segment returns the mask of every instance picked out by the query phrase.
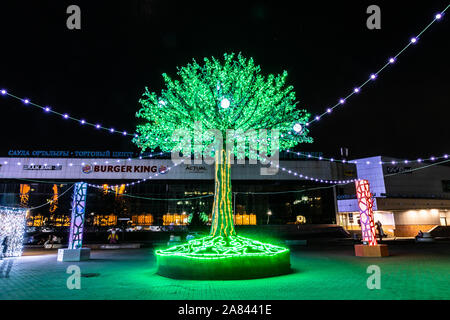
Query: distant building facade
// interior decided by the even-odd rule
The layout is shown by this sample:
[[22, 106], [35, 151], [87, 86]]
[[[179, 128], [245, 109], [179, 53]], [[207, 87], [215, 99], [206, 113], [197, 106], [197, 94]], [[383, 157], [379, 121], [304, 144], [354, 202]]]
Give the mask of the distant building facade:
[[[384, 232], [391, 236], [402, 237], [409, 237], [417, 235], [418, 231], [427, 232], [440, 225], [445, 226], [450, 225], [450, 167], [441, 165], [432, 166], [422, 170], [414, 170], [427, 164], [421, 163], [406, 163], [402, 160], [383, 156], [376, 156], [367, 158], [357, 159], [356, 169], [358, 178], [369, 180], [371, 191], [374, 197], [374, 213], [375, 221], [380, 221], [383, 226]], [[350, 231], [360, 230], [358, 206], [353, 185], [338, 189], [338, 207], [337, 220], [340, 225]]]
[[[27, 200], [26, 207], [39, 206], [49, 199], [55, 198], [55, 192], [61, 195], [71, 182], [83, 181], [100, 186], [100, 188], [88, 187], [86, 221], [87, 225], [110, 227], [127, 221], [136, 226], [152, 226], [185, 225], [190, 223], [192, 213], [201, 214], [202, 223], [207, 222], [213, 204], [214, 180], [214, 166], [203, 164], [182, 164], [175, 167], [170, 159], [68, 158], [8, 157], [0, 159], [0, 205], [19, 205], [22, 198]], [[355, 165], [291, 158], [280, 161], [280, 169], [272, 175], [261, 175], [261, 169], [267, 165], [258, 164], [232, 165], [233, 210], [235, 214], [235, 223], [240, 225], [283, 224], [307, 223], [318, 224], [336, 224], [336, 210], [335, 191], [332, 186], [298, 177], [300, 175], [327, 180], [348, 180], [356, 177]], [[69, 226], [71, 195], [70, 191], [58, 199], [50, 211], [50, 206], [45, 206], [31, 211], [29, 218], [29, 226]], [[148, 180], [130, 184], [143, 179]]]

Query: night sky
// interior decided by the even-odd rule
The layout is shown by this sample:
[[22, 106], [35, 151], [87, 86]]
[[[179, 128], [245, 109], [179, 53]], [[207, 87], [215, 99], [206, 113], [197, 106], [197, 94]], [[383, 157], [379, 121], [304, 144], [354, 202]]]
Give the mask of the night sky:
[[[131, 0], [118, 3], [107, 1], [2, 1], [0, 9], [0, 87], [39, 104], [51, 106], [54, 110], [131, 133], [137, 124], [135, 113], [139, 108], [138, 100], [146, 85], [153, 91], [160, 91], [163, 83], [161, 73], [175, 75], [177, 66], [182, 66], [195, 58], [199, 61], [206, 56], [221, 56], [225, 52], [241, 52], [246, 56], [252, 56], [265, 73], [289, 72], [288, 82], [294, 86], [300, 104], [314, 115], [333, 105], [382, 66], [390, 56], [396, 54], [409, 40], [432, 20], [435, 14], [446, 7], [447, 1], [302, 1], [207, 1], [181, 1]], [[337, 156], [340, 147], [349, 147], [351, 158], [383, 154], [403, 158], [438, 156], [450, 152], [449, 108], [450, 104], [450, 17], [448, 13], [441, 21], [436, 23], [390, 67], [358, 95], [312, 126], [310, 134], [316, 141], [300, 148], [305, 151], [322, 151], [325, 156]], [[11, 98], [0, 97], [1, 154], [5, 157], [10, 149], [57, 150], [91, 150], [138, 151], [128, 138], [85, 127], [54, 115], [49, 115]], [[81, 7], [81, 30], [67, 30], [66, 25], [66, 7], [75, 3]], [[366, 7], [375, 3], [381, 7], [381, 30], [369, 30], [366, 26]]]

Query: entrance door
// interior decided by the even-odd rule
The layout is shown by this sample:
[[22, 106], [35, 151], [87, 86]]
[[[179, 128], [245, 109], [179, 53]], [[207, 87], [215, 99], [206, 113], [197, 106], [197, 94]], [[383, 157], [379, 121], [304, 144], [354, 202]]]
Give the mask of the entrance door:
[[340, 213], [342, 214], [339, 214], [340, 222], [339, 220], [340, 225], [346, 229], [348, 228], [348, 214], [344, 213]]
[[446, 217], [440, 217], [440, 225], [443, 226], [447, 226], [447, 224]]

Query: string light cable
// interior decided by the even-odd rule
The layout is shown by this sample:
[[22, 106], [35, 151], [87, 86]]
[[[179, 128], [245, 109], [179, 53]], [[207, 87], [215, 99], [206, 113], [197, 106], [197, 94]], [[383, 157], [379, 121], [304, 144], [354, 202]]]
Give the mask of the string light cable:
[[[155, 156], [161, 156], [166, 155], [171, 153], [168, 152], [152, 152], [152, 153], [141, 155], [137, 157], [130, 158], [124, 159], [125, 158], [120, 159], [116, 159], [112, 160], [113, 159], [104, 160], [103, 164], [121, 163], [124, 161], [141, 160], [149, 159], [154, 157]], [[15, 165], [9, 161], [5, 160], [2, 164], [5, 165]], [[79, 166], [83, 166], [87, 164], [83, 161]], [[19, 161], [20, 162], [16, 162], [16, 165], [22, 165], [23, 163]], [[102, 161], [96, 161], [92, 163], [95, 165]], [[72, 162], [68, 164], [70, 167], [74, 166], [74, 162], [73, 164]], [[36, 163], [32, 162], [28, 164], [33, 165]], [[60, 164], [58, 161], [56, 164], [58, 167]], [[44, 162], [44, 166], [48, 165]]]
[[[357, 179], [337, 180], [320, 178], [308, 176], [301, 173], [295, 170], [283, 167], [276, 163], [275, 167], [285, 173], [290, 174], [299, 178], [300, 179], [306, 180], [328, 184], [337, 185], [343, 185], [355, 182]], [[136, 180], [132, 182], [126, 183], [125, 186], [131, 186], [145, 182], [155, 177], [165, 173], [177, 166], [179, 164], [175, 164], [171, 167], [167, 167], [164, 171], [151, 175], [147, 178]], [[421, 162], [427, 160], [435, 161], [443, 158], [448, 160], [448, 155], [444, 155], [443, 157], [432, 157], [424, 160], [418, 159], [417, 162]], [[273, 161], [270, 161], [266, 158], [259, 155], [259, 159], [262, 163], [274, 165]], [[100, 189], [104, 189], [102, 185], [92, 184], [89, 186]], [[395, 164], [398, 162], [395, 161], [391, 162], [382, 162], [378, 164], [391, 163]], [[441, 164], [447, 162], [446, 160], [444, 161], [433, 163], [436, 164]], [[365, 162], [367, 165], [371, 164], [370, 161]], [[407, 159], [402, 163], [409, 163]], [[180, 163], [184, 163], [184, 159], [182, 159]], [[115, 186], [118, 187], [118, 185]]]
[[[318, 190], [332, 188], [337, 186], [341, 186], [352, 183], [360, 179], [350, 179], [352, 180], [342, 181], [339, 183], [327, 186], [317, 187], [299, 190], [291, 190], [275, 192], [233, 192], [233, 194], [262, 195], [276, 194], [299, 193], [305, 193], [303, 192]], [[159, 201], [175, 201], [192, 200], [205, 198], [214, 196], [212, 194], [206, 195], [193, 197], [179, 198], [159, 198], [139, 196], [130, 194], [121, 194], [124, 196], [132, 198], [136, 198], [144, 200]], [[429, 168], [434, 166], [439, 165], [450, 162], [450, 159], [438, 162], [427, 165], [409, 170], [384, 175], [384, 177], [389, 177], [401, 174], [412, 172]], [[102, 185], [89, 184], [87, 185], [96, 189], [104, 189]], [[48, 200], [47, 202], [41, 205], [34, 207], [28, 208], [28, 210], [36, 209], [44, 206], [50, 204]], [[74, 182], [70, 187], [58, 196], [58, 199], [70, 190], [74, 186]], [[112, 192], [112, 190], [107, 189], [108, 192]], [[288, 173], [290, 171], [282, 171]]]
[[[348, 98], [355, 94], [359, 93], [362, 87], [363, 87], [371, 81], [376, 79], [379, 74], [389, 65], [395, 62], [400, 55], [410, 46], [416, 43], [421, 35], [434, 23], [442, 18], [445, 12], [450, 6], [449, 4], [442, 12], [436, 14], [431, 22], [415, 37], [411, 38], [409, 43], [394, 56], [390, 58], [386, 64], [381, 67], [378, 71], [370, 75], [369, 79], [359, 86], [354, 89], [349, 95], [344, 98], [340, 99], [338, 103], [332, 107], [327, 109], [324, 113], [316, 117], [311, 121], [305, 124], [308, 126], [312, 123], [319, 120], [324, 115], [329, 113], [338, 106], [343, 105]], [[1, 95], [6, 95], [22, 101], [25, 105], [32, 105], [50, 113], [56, 114], [63, 117], [64, 119], [68, 119], [79, 122], [80, 124], [94, 127], [98, 129], [107, 130], [112, 133], [119, 133], [125, 136], [130, 136], [137, 137], [137, 134], [131, 134], [124, 131], [117, 131], [113, 128], [104, 127], [99, 124], [88, 122], [83, 119], [78, 119], [70, 116], [66, 113], [62, 113], [52, 110], [49, 106], [45, 107], [30, 101], [29, 99], [18, 97], [6, 91], [6, 89], [2, 89], [0, 92]], [[281, 170], [289, 173], [304, 179], [323, 183], [336, 184], [347, 184], [355, 181], [355, 179], [339, 181], [335, 180], [319, 179], [320, 178], [309, 177], [295, 171], [281, 167]], [[432, 157], [424, 160], [430, 160], [432, 161], [443, 158], [447, 159], [448, 155], [444, 155], [443, 157]], [[303, 129], [297, 123], [293, 128], [297, 133]], [[126, 185], [132, 185], [136, 183], [140, 183], [148, 179], [141, 179]], [[404, 163], [413, 162], [413, 160], [404, 160]], [[420, 162], [424, 161], [419, 158], [415, 162]], [[331, 157], [328, 161], [335, 161]], [[339, 160], [340, 162], [344, 162], [346, 160]], [[172, 169], [169, 166], [167, 170]], [[280, 168], [278, 164], [276, 168]], [[151, 179], [152, 175], [148, 178]]]
[[[419, 32], [417, 36], [411, 38], [407, 45], [402, 48], [397, 54], [390, 58], [388, 60], [379, 70], [369, 76], [369, 78], [360, 85], [354, 88], [350, 94], [341, 99], [333, 106], [328, 108], [321, 114], [317, 115], [310, 121], [305, 123], [306, 127], [313, 123], [320, 120], [324, 115], [329, 114], [336, 108], [343, 105], [349, 98], [356, 94], [360, 93], [362, 88], [372, 81], [376, 80], [379, 74], [390, 65], [396, 62], [399, 56], [408, 48], [412, 45], [416, 44], [423, 33], [429, 29], [434, 22], [441, 20], [447, 10], [450, 6], [450, 3], [445, 9], [435, 15], [433, 20], [423, 29]], [[116, 130], [112, 127], [106, 127], [97, 122], [97, 123], [90, 122], [83, 119], [76, 118], [71, 116], [66, 113], [55, 111], [49, 106], [43, 106], [32, 101], [28, 98], [21, 98], [9, 92], [5, 89], [0, 89], [0, 95], [8, 96], [20, 101], [24, 104], [36, 107], [44, 111], [44, 112], [54, 114], [59, 116], [66, 120], [71, 120], [77, 122], [82, 125], [88, 126], [115, 134], [120, 134], [124, 136], [138, 138], [138, 133], [129, 133], [125, 130]], [[301, 123], [294, 124], [293, 130], [298, 133], [303, 129]]]
[[[122, 194], [119, 195], [122, 196], [139, 199], [145, 200], [160, 201], [177, 201], [190, 200], [201, 199], [211, 197], [215, 196], [213, 195], [215, 194], [211, 194], [199, 196], [180, 198], [160, 198], [148, 197], [122, 193]], [[98, 185], [90, 184], [87, 186], [92, 187], [96, 189], [100, 189]], [[105, 190], [109, 193], [113, 193], [115, 192], [111, 190], [102, 188]]]
[[400, 172], [393, 173], [384, 175], [384, 177], [388, 177], [397, 175], [398, 174], [409, 173], [424, 169], [434, 166], [439, 165], [446, 163], [450, 161], [450, 159], [442, 161], [435, 163], [429, 164], [418, 168], [414, 168]]
[[[68, 189], [67, 189], [56, 197], [55, 199], [49, 200], [48, 200], [44, 203], [40, 205], [33, 207], [29, 207], [23, 209], [29, 210], [32, 210], [40, 208], [45, 206], [51, 204], [52, 201], [57, 200], [67, 193], [70, 190], [74, 187], [74, 184], [73, 184], [71, 185], [70, 185]], [[16, 208], [24, 208], [22, 207], [13, 207]]]
[[[305, 192], [319, 190], [332, 188], [337, 186], [341, 186], [352, 183], [361, 179], [352, 179], [346, 181], [339, 184], [333, 184], [333, 185], [317, 187], [298, 190], [292, 190], [272, 192], [231, 192], [234, 194], [261, 195], [285, 194], [292, 193], [303, 193]], [[191, 200], [204, 198], [213, 196], [213, 194], [201, 196], [194, 197], [180, 198], [166, 198], [168, 199], [139, 196], [128, 194], [122, 194], [122, 195], [133, 198], [137, 198], [145, 200], [175, 201], [186, 200]], [[397, 175], [416, 171], [425, 169], [433, 166], [440, 165], [445, 163], [450, 162], [450, 159], [431, 164], [409, 170], [384, 175], [384, 177], [388, 177]], [[88, 184], [88, 186], [93, 187], [99, 190], [99, 185]], [[112, 191], [108, 189], [108, 192], [114, 192]]]
[[327, 108], [324, 112], [320, 114], [315, 116], [312, 120], [306, 123], [306, 126], [318, 121], [324, 116], [331, 113], [336, 108], [344, 105], [346, 101], [354, 95], [359, 94], [364, 86], [373, 81], [377, 79], [380, 73], [385, 70], [388, 66], [393, 64], [397, 61], [399, 56], [405, 52], [409, 47], [416, 44], [419, 40], [423, 33], [429, 29], [435, 22], [440, 21], [443, 17], [445, 13], [450, 6], [450, 3], [445, 9], [438, 13], [436, 13], [432, 21], [415, 36], [411, 38], [407, 44], [395, 55], [389, 58], [385, 64], [379, 69], [375, 72], [371, 74], [368, 79], [358, 86], [353, 89], [348, 95], [344, 97], [339, 99], [337, 103], [333, 106]]
[[[372, 163], [370, 161], [360, 162], [356, 160], [351, 160], [328, 158], [321, 156], [315, 156], [310, 153], [298, 152], [287, 150], [285, 151], [288, 153], [294, 154], [298, 156], [304, 156], [305, 158], [324, 161], [355, 164], [364, 163], [368, 165]], [[378, 161], [378, 164], [398, 164], [421, 163], [425, 161], [435, 161], [443, 159], [448, 159], [449, 155], [447, 153], [439, 157], [431, 156], [418, 158], [414, 160], [404, 159], [395, 160], [387, 161]]]
[[[283, 172], [308, 180], [322, 183], [333, 184], [348, 184], [356, 181], [356, 179], [344, 180], [334, 180], [314, 177], [308, 176], [294, 170], [277, 165], [275, 166]], [[432, 156], [424, 159], [418, 158], [417, 160], [379, 161], [378, 164], [396, 164], [421, 163], [425, 161], [437, 161], [443, 159], [448, 159], [448, 155], [444, 154], [442, 157], [436, 157]], [[125, 184], [126, 186], [130, 186], [141, 183], [165, 173], [179, 165], [175, 163], [172, 167], [168, 167], [164, 170], [149, 176], [146, 178], [133, 181]], [[319, 156], [320, 157], [309, 154], [306, 156], [311, 159], [321, 160], [333, 162], [339, 162], [344, 163], [357, 164], [358, 160], [352, 160], [348, 161], [344, 160], [336, 160], [332, 158], [326, 158]], [[259, 160], [263, 163], [273, 164], [273, 162], [259, 155]], [[17, 178], [17, 180], [21, 180], [46, 183], [55, 183], [53, 182]], [[91, 187], [102, 189], [103, 185], [90, 184]], [[147, 156], [141, 156], [138, 158], [129, 158], [126, 160], [130, 161], [144, 158]], [[371, 161], [365, 161], [365, 164], [370, 165]], [[165, 154], [162, 152], [156, 153], [160, 155]], [[155, 154], [152, 154], [146, 157], [151, 157]], [[182, 159], [180, 163], [184, 163], [184, 159]], [[108, 159], [104, 163], [109, 164]], [[445, 163], [443, 162], [438, 162], [435, 164]], [[298, 156], [301, 153], [297, 152]], [[80, 164], [85, 166], [85, 163]], [[294, 152], [287, 150], [287, 152]], [[121, 160], [117, 160], [119, 163]], [[97, 162], [93, 163], [97, 165]], [[69, 185], [71, 182], [67, 182]]]
[[[420, 157], [416, 159], [402, 159], [387, 161], [379, 161], [378, 164], [399, 164], [420, 163], [428, 161], [437, 161], [443, 159], [448, 159], [449, 155], [447, 153], [437, 157], [435, 156]], [[322, 156], [317, 156], [310, 153], [305, 152], [301, 152], [286, 150], [287, 153], [294, 154], [298, 156], [302, 156], [309, 160], [329, 161], [330, 162], [345, 163], [354, 164], [363, 163], [356, 160], [349, 160], [341, 159], [329, 158]], [[102, 162], [106, 165], [116, 162], [117, 163], [121, 163], [124, 161], [143, 160], [150, 159], [156, 156], [160, 156], [169, 155], [169, 152], [152, 152], [152, 153], [130, 158], [113, 160], [109, 159]], [[14, 164], [6, 160], [3, 161], [3, 165], [12, 165]], [[92, 164], [97, 165], [102, 161], [96, 161]], [[371, 161], [365, 161], [366, 164], [371, 164]], [[22, 162], [17, 162], [16, 165], [22, 165]], [[83, 162], [79, 165], [83, 166], [87, 163]], [[69, 166], [73, 166], [73, 163], [69, 163]], [[34, 163], [30, 163], [30, 165], [34, 165]]]
[[22, 98], [15, 95], [9, 92], [5, 89], [1, 89], [0, 94], [3, 96], [8, 96], [20, 101], [25, 105], [33, 106], [38, 108], [42, 110], [46, 113], [53, 114], [57, 115], [61, 117], [65, 120], [71, 120], [77, 122], [82, 125], [91, 127], [95, 128], [99, 130], [108, 131], [111, 133], [120, 134], [124, 136], [133, 137], [138, 137], [138, 135], [130, 133], [124, 130], [120, 131], [121, 130], [116, 130], [112, 127], [106, 127], [98, 123], [94, 123], [81, 119], [73, 117], [66, 113], [62, 113], [54, 110], [49, 106], [43, 106], [39, 104], [34, 102], [27, 98]]

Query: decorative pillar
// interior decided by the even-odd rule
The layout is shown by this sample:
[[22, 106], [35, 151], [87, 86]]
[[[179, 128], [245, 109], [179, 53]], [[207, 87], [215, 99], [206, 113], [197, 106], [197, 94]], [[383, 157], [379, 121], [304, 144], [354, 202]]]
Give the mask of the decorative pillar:
[[362, 240], [365, 244], [355, 245], [355, 255], [358, 256], [377, 257], [388, 256], [388, 250], [386, 245], [380, 245], [377, 243], [373, 211], [373, 196], [371, 192], [368, 180], [363, 179], [355, 181], [357, 199], [360, 212], [360, 220], [362, 235]]
[[74, 190], [72, 206], [72, 211], [70, 227], [69, 242], [67, 249], [58, 249], [58, 261], [73, 261], [88, 260], [90, 257], [90, 248], [82, 248], [83, 233], [84, 225], [86, 204], [87, 188], [87, 183], [79, 182], [74, 185]]
[[362, 235], [362, 240], [370, 246], [377, 245], [377, 242], [375, 228], [373, 212], [373, 196], [371, 192], [368, 180], [358, 180], [355, 182], [356, 188], [356, 192], [360, 214], [360, 219]]

